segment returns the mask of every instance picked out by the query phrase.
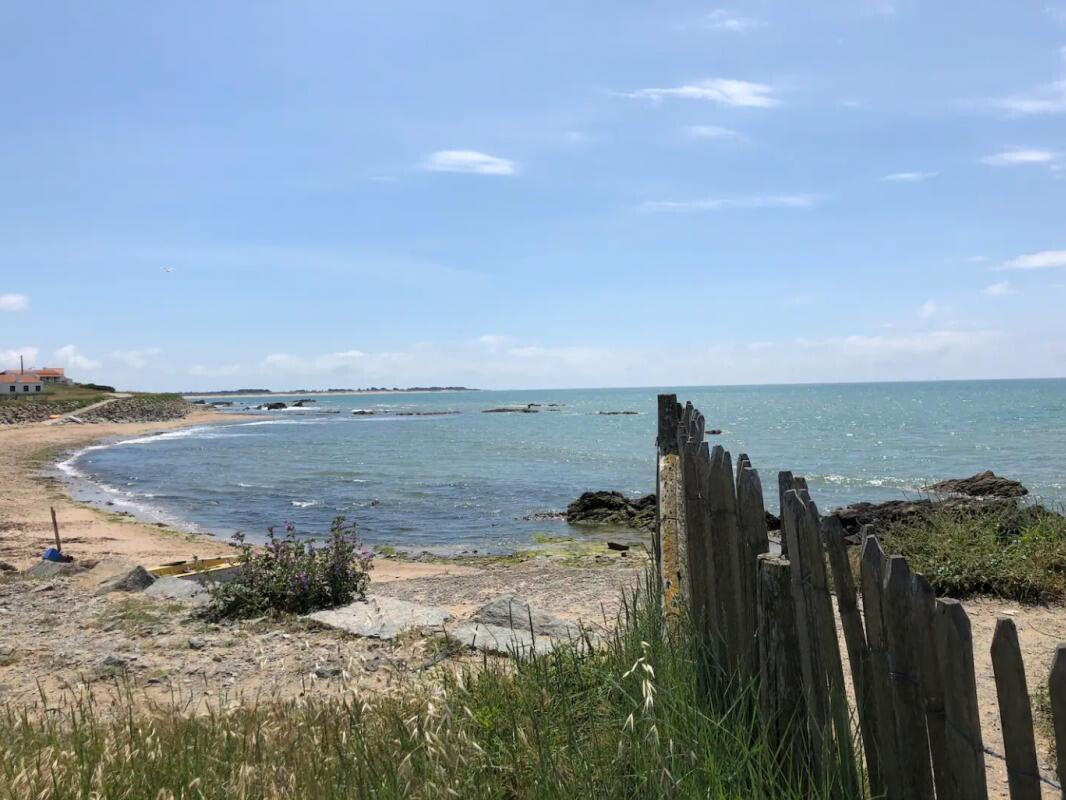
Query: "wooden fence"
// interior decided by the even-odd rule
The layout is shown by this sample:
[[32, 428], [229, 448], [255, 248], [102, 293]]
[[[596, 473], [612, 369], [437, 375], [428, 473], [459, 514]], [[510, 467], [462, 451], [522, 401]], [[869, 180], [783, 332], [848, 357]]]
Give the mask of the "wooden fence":
[[[780, 555], [771, 554], [760, 477], [745, 454], [738, 455], [735, 471], [729, 451], [704, 441], [704, 418], [690, 403], [682, 407], [673, 395], [658, 396], [658, 526], [654, 545], [666, 608], [686, 609], [725, 665], [759, 681], [759, 711], [787, 763], [822, 775], [833, 758], [843, 795], [858, 798], [866, 792], [890, 800], [932, 799], [979, 800], [988, 796], [969, 618], [958, 600], [937, 598], [925, 578], [912, 572], [903, 556], [885, 554], [876, 536], [864, 536], [860, 558], [861, 608], [849, 563], [843, 529], [835, 516], [821, 517], [803, 478], [782, 471], [778, 478], [781, 527]], [[992, 654], [1011, 800], [1041, 798], [1041, 784], [1059, 793], [1058, 785], [1039, 774], [1030, 701], [1017, 633], [1011, 618], [997, 621]], [[1058, 775], [1066, 776], [1066, 645], [1057, 647], [1048, 684], [1058, 748]], [[856, 715], [849, 704], [833, 606], [834, 595], [850, 666]]]

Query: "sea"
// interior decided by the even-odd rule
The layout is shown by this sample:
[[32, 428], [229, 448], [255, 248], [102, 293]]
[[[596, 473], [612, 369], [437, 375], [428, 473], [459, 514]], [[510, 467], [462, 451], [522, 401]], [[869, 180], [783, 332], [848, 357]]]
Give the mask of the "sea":
[[[785, 469], [806, 477], [818, 507], [828, 509], [858, 501], [882, 501], [916, 496], [933, 481], [989, 470], [1022, 481], [1036, 500], [1060, 509], [1066, 502], [1066, 379], [1036, 380], [402, 393], [351, 396], [316, 394], [304, 408], [257, 412], [254, 407], [268, 401], [294, 402], [292, 396], [239, 397], [226, 421], [151, 435], [112, 439], [69, 454], [56, 466], [75, 497], [151, 521], [224, 537], [239, 531], [254, 541], [291, 522], [302, 535], [323, 536], [336, 516], [355, 523], [365, 543], [411, 551], [501, 553], [523, 548], [544, 535], [589, 536], [588, 529], [528, 516], [561, 509], [586, 490], [616, 490], [634, 496], [654, 492], [657, 393], [671, 392], [703, 411], [708, 428], [722, 431], [708, 439], [734, 454], [747, 453], [767, 488], [767, 508], [776, 510], [776, 473]], [[535, 413], [485, 413], [500, 407], [531, 408]]]

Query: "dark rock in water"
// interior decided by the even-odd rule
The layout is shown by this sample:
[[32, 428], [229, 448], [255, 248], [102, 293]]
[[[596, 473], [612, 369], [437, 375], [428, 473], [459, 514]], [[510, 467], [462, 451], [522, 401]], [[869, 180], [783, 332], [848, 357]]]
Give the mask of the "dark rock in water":
[[847, 534], [858, 534], [864, 526], [870, 525], [875, 527], [930, 515], [933, 509], [933, 502], [927, 499], [912, 500], [894, 500], [876, 504], [867, 502], [854, 503], [844, 508], [832, 510], [831, 515], [838, 518]]
[[722, 435], [722, 429], [714, 428], [706, 431], [706, 435]]
[[421, 411], [401, 412], [397, 412], [396, 416], [404, 417], [409, 416], [433, 416], [456, 415], [460, 413], [460, 411], [448, 410], [446, 411]]
[[599, 491], [584, 493], [567, 507], [566, 520], [572, 524], [611, 524], [650, 529], [654, 528], [656, 516], [655, 494], [651, 494], [638, 498], [630, 498], [617, 491]]
[[155, 582], [156, 578], [145, 570], [142, 566], [137, 566], [105, 584], [96, 591], [97, 596], [113, 592], [137, 592], [142, 591]]
[[611, 541], [607, 541], [607, 547], [609, 550], [618, 551], [624, 552], [630, 550], [630, 545], [626, 544], [619, 543]]
[[312, 404], [317, 401], [314, 399], [301, 399], [295, 402], [294, 402], [292, 407], [297, 408], [301, 408], [308, 404]]
[[278, 401], [279, 402], [271, 402], [259, 407], [266, 410], [281, 410], [287, 408], [286, 403]]
[[598, 415], [612, 416], [619, 415], [638, 415], [639, 412], [627, 410], [623, 411], [598, 411]]
[[988, 497], [1011, 498], [1020, 497], [1028, 494], [1027, 488], [1017, 481], [998, 476], [989, 470], [974, 475], [968, 478], [944, 480], [929, 486], [928, 491], [940, 495], [962, 495], [972, 497]]
[[768, 511], [764, 511], [765, 519], [768, 531], [779, 531], [781, 528], [780, 518]]
[[483, 413], [539, 413], [538, 409], [532, 405], [521, 407], [505, 407], [485, 409], [484, 408]]
[[371, 416], [375, 414], [374, 410], [361, 409], [357, 409], [352, 411], [352, 415], [363, 416]]

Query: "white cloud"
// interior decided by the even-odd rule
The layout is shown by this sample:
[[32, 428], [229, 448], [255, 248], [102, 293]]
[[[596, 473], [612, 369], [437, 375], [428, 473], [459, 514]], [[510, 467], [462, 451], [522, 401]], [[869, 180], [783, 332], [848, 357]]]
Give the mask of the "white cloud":
[[30, 346], [5, 350], [0, 350], [0, 369], [16, 368], [20, 366], [20, 356], [23, 358], [26, 367], [35, 366], [39, 352], [39, 348]]
[[702, 27], [715, 31], [732, 32], [741, 33], [762, 27], [766, 24], [761, 20], [750, 17], [744, 17], [724, 9], [719, 8], [712, 11], [705, 16], [702, 21]]
[[997, 269], [1004, 270], [1024, 270], [1066, 267], [1066, 250], [1048, 250], [1034, 253], [1021, 255], [1002, 263]]
[[643, 99], [659, 102], [667, 98], [676, 98], [712, 101], [727, 106], [768, 108], [780, 105], [780, 101], [772, 96], [774, 90], [769, 85], [747, 81], [719, 78], [708, 78], [697, 83], [668, 88], [645, 88], [624, 95], [636, 99]]
[[940, 173], [932, 171], [908, 171], [888, 174], [881, 178], [882, 181], [891, 182], [921, 182], [931, 178], [935, 177]]
[[722, 139], [731, 138], [735, 139], [744, 138], [738, 131], [724, 127], [708, 125], [690, 125], [683, 128], [684, 133], [690, 137], [696, 139]]
[[485, 175], [514, 175], [517, 171], [517, 166], [513, 161], [472, 150], [444, 150], [434, 152], [429, 156], [424, 164], [424, 168], [431, 171], [467, 173]]
[[327, 374], [347, 371], [360, 364], [367, 354], [358, 350], [352, 349], [345, 351], [330, 353], [309, 357], [296, 356], [285, 353], [275, 353], [267, 355], [263, 360], [261, 366], [266, 371], [285, 371], [304, 374]]
[[0, 311], [5, 312], [14, 312], [23, 311], [29, 308], [29, 297], [23, 294], [13, 293], [0, 294]]
[[111, 352], [111, 357], [132, 367], [140, 369], [146, 366], [151, 358], [158, 355], [162, 352], [160, 348], [154, 348], [131, 350], [116, 350]]
[[641, 205], [641, 210], [649, 212], [666, 212], [683, 213], [728, 210], [744, 210], [774, 208], [788, 208], [793, 209], [813, 207], [817, 200], [817, 196], [808, 194], [798, 194], [796, 195], [777, 195], [722, 198], [709, 198], [701, 200], [683, 201], [648, 201]]
[[981, 158], [981, 163], [994, 166], [1009, 166], [1043, 164], [1049, 164], [1055, 162], [1059, 159], [1059, 154], [1051, 151], [1029, 148], [1013, 148]]
[[982, 291], [982, 294], [989, 296], [1002, 296], [1014, 294], [1018, 294], [1017, 291], [1011, 288], [1008, 281], [1004, 281], [1000, 282], [997, 282], [985, 287]]
[[58, 365], [66, 368], [87, 370], [97, 368], [101, 366], [101, 362], [91, 359], [80, 352], [76, 346], [71, 344], [61, 347], [54, 352], [53, 357]]
[[929, 300], [922, 304], [922, 305], [919, 309], [919, 316], [923, 319], [928, 320], [937, 314], [937, 306], [933, 301]]
[[[987, 105], [1013, 114], [1028, 115], [1062, 113], [1066, 112], [1066, 78], [1060, 78], [1030, 91], [987, 101]], [[1060, 59], [1066, 67], [1066, 45], [1059, 48]], [[1052, 8], [1048, 7], [1048, 12], [1055, 16]]]

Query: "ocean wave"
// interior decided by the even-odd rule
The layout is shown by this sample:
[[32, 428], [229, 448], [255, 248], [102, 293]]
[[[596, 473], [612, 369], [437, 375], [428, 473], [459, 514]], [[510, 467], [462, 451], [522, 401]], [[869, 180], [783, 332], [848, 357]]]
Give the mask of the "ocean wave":
[[308, 500], [306, 501], [298, 500], [291, 501], [291, 505], [295, 507], [304, 508], [316, 506], [320, 503], [316, 500]]

